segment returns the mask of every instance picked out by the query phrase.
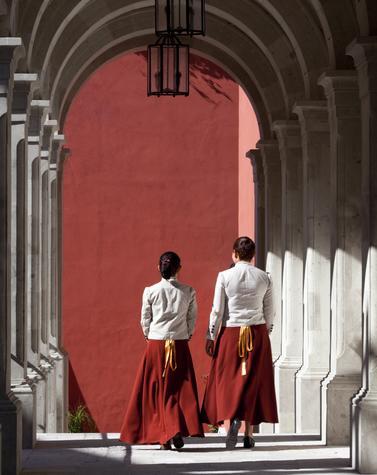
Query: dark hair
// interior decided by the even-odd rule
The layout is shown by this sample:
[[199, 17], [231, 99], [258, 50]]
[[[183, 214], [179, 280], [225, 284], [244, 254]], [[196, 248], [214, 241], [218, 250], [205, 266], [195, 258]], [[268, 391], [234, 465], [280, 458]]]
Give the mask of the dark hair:
[[255, 244], [252, 239], [246, 236], [244, 236], [236, 239], [233, 246], [233, 250], [235, 251], [238, 256], [240, 260], [251, 261], [251, 260], [254, 256], [255, 252]]
[[179, 256], [175, 252], [169, 251], [164, 253], [160, 256], [159, 263], [160, 271], [161, 275], [164, 279], [168, 279], [176, 274], [180, 266], [181, 261]]

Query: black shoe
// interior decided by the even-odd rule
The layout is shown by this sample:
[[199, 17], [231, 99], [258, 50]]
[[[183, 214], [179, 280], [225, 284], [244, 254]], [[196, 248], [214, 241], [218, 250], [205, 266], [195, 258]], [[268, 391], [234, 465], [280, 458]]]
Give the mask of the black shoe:
[[237, 443], [238, 432], [241, 425], [241, 421], [237, 419], [233, 419], [235, 420], [231, 421], [229, 429], [226, 438], [226, 447], [229, 451], [229, 449], [234, 449]]
[[184, 446], [184, 442], [182, 437], [180, 437], [182, 436], [178, 434], [172, 439], [173, 443], [173, 444], [176, 449], [180, 449]]
[[253, 437], [249, 436], [245, 436], [243, 440], [243, 444], [244, 448], [253, 448], [255, 445], [255, 439]]
[[171, 444], [169, 440], [168, 442], [165, 443], [160, 445], [160, 450], [171, 450], [172, 446], [171, 448]]

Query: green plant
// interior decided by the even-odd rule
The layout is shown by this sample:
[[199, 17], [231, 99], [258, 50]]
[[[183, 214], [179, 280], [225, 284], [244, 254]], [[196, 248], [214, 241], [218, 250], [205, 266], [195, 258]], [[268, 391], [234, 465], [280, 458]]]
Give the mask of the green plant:
[[73, 433], [92, 432], [96, 432], [97, 430], [96, 425], [94, 421], [88, 411], [85, 405], [79, 404], [76, 408], [68, 412], [68, 428], [69, 432]]
[[209, 424], [208, 425], [208, 429], [210, 433], [218, 433], [219, 427], [220, 426]]

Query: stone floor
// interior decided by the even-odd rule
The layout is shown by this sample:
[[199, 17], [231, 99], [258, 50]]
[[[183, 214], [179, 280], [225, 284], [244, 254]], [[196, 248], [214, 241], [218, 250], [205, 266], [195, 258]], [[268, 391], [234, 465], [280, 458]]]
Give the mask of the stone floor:
[[263, 435], [256, 436], [256, 446], [254, 450], [243, 449], [240, 438], [237, 448], [231, 452], [224, 449], [224, 436], [211, 435], [203, 439], [186, 439], [185, 447], [180, 451], [161, 451], [155, 446], [127, 446], [117, 441], [118, 434], [44, 434], [39, 436], [37, 447], [33, 450], [25, 450], [23, 456], [23, 467], [22, 474], [41, 474], [45, 475], [86, 474], [94, 475], [119, 474], [133, 474], [222, 475], [261, 474], [265, 475], [282, 474], [344, 474], [355, 473], [350, 466], [349, 447], [327, 447], [314, 437], [271, 436]]

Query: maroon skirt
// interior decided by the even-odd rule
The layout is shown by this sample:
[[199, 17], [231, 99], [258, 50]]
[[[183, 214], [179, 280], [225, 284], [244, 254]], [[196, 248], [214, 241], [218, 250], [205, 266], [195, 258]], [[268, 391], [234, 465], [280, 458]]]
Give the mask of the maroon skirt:
[[174, 372], [169, 365], [163, 378], [165, 363], [165, 340], [149, 340], [141, 363], [138, 370], [133, 390], [120, 433], [120, 440], [132, 444], [163, 444], [179, 433], [183, 436], [203, 436], [203, 430], [200, 418], [197, 388], [194, 370], [187, 340], [175, 340], [176, 356], [176, 368]]
[[238, 353], [238, 344], [240, 332], [240, 327], [223, 327], [217, 340], [205, 392], [201, 413], [202, 422], [213, 424], [219, 424], [226, 420], [238, 419], [256, 425], [263, 422], [274, 423], [278, 422], [272, 359], [270, 341], [267, 328], [265, 324], [251, 326], [253, 349], [248, 354], [246, 362], [246, 375], [243, 376], [241, 370], [242, 361]]

